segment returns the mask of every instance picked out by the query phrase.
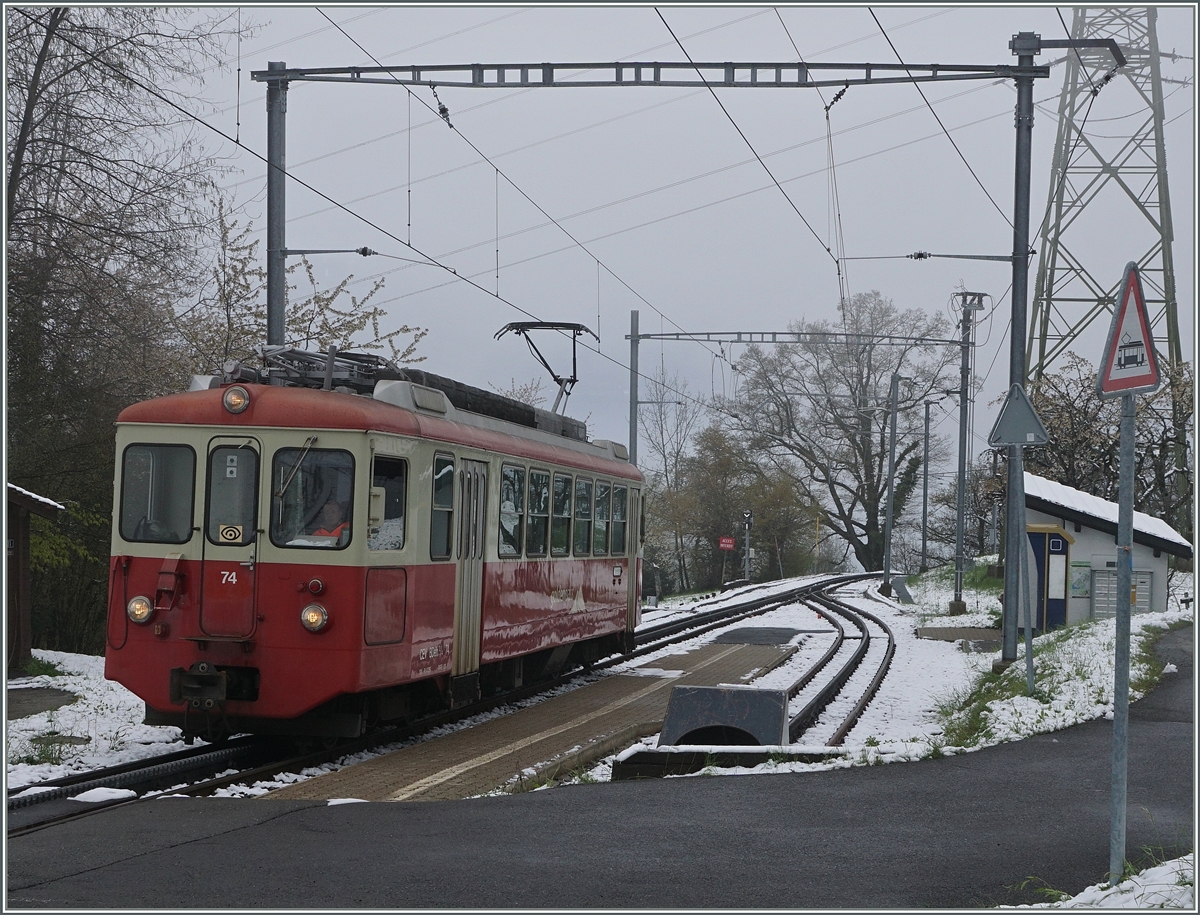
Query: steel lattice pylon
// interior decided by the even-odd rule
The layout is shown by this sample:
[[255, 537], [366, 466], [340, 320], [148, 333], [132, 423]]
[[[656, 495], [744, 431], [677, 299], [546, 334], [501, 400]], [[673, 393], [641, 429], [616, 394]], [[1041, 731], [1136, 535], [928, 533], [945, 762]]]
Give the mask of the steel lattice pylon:
[[[1133, 114], [1116, 121], [1121, 129], [1113, 129], [1112, 104], [1092, 113], [1110, 129], [1095, 130], [1096, 121], [1083, 128], [1091, 107], [1112, 75], [1112, 59], [1106, 52], [1084, 51], [1069, 54], [1058, 111], [1058, 129], [1029, 330], [1026, 365], [1029, 380], [1037, 380], [1098, 318], [1103, 329], [1114, 307], [1123, 267], [1139, 249], [1120, 246], [1119, 264], [1095, 242], [1100, 235], [1120, 233], [1123, 244], [1147, 245], [1137, 258], [1158, 347], [1173, 368], [1182, 362], [1172, 251], [1173, 236], [1163, 134], [1164, 122], [1162, 56], [1158, 47], [1155, 8], [1076, 8], [1071, 30], [1071, 39], [1115, 39], [1129, 59], [1103, 97], [1121, 95], [1121, 114]], [[1088, 220], [1082, 219], [1090, 205], [1093, 209]]]

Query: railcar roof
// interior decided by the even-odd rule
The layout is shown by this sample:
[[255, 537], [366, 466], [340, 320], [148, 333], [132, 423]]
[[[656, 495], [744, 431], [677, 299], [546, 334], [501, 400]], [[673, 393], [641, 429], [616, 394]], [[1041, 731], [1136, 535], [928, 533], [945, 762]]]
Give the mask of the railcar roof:
[[122, 424], [171, 424], [258, 428], [338, 429], [397, 434], [443, 442], [536, 461], [556, 463], [633, 480], [643, 479], [636, 467], [615, 457], [610, 446], [577, 441], [450, 407], [446, 418], [430, 415], [364, 396], [297, 387], [242, 384], [250, 393], [250, 404], [244, 412], [231, 415], [221, 403], [225, 387], [167, 395], [132, 405], [121, 412], [117, 421]]

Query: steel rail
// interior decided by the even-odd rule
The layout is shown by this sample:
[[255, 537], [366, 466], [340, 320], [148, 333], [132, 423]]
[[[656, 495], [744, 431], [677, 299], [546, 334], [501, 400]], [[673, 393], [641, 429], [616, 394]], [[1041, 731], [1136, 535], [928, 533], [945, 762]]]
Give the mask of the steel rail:
[[858, 645], [849, 658], [834, 675], [805, 705], [798, 713], [789, 720], [789, 738], [792, 743], [796, 742], [800, 735], [813, 726], [819, 717], [839, 694], [849, 679], [858, 667], [869, 648], [870, 636], [864, 623], [850, 608], [836, 605], [831, 601], [820, 596], [816, 596], [811, 600], [824, 606], [827, 610], [842, 617], [858, 628], [861, 634]]
[[895, 651], [895, 638], [890, 628], [878, 617], [866, 610], [855, 608], [855, 612], [864, 616], [883, 629], [887, 637], [887, 645], [884, 658], [867, 688], [854, 707], [828, 741], [826, 746], [841, 746], [849, 733], [857, 723], [863, 712], [876, 695], [890, 667]]

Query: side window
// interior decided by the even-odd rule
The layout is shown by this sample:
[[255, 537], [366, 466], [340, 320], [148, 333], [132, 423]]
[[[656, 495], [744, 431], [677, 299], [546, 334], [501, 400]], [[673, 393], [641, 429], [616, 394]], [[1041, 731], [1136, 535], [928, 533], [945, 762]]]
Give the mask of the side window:
[[452, 551], [454, 490], [454, 458], [449, 455], [437, 454], [434, 459], [433, 468], [432, 512], [430, 540], [430, 559], [449, 559]]
[[607, 555], [608, 549], [608, 535], [610, 504], [610, 484], [598, 481], [596, 484], [594, 513], [593, 554], [597, 556]]
[[185, 445], [134, 444], [127, 447], [123, 456], [119, 532], [124, 541], [136, 542], [185, 543], [191, 539], [192, 531], [196, 456], [192, 448]]
[[628, 487], [614, 485], [612, 493], [611, 552], [613, 556], [622, 556], [626, 553], [627, 509]]
[[525, 468], [504, 464], [501, 471], [498, 554], [502, 557], [520, 557], [523, 533], [525, 479]]
[[530, 470], [529, 477], [528, 521], [526, 547], [527, 556], [545, 556], [547, 551], [550, 504], [550, 473], [546, 471]]
[[591, 535], [592, 481], [577, 479], [575, 485], [575, 526], [573, 546], [575, 556], [586, 556], [590, 553]]
[[219, 446], [210, 451], [207, 490], [206, 535], [211, 543], [238, 546], [254, 541], [257, 517], [258, 471], [258, 454], [250, 448], [234, 446]]
[[272, 471], [270, 532], [271, 542], [280, 547], [342, 549], [351, 542], [354, 474], [354, 458], [349, 451], [313, 449], [310, 442], [302, 448], [283, 448], [275, 452]]
[[369, 531], [368, 546], [370, 550], [398, 550], [404, 547], [407, 479], [407, 461], [395, 458], [375, 457], [373, 465], [372, 488], [383, 490], [383, 503], [377, 508], [382, 511], [379, 517], [379, 526]]
[[572, 507], [571, 491], [572, 477], [555, 473], [553, 485], [551, 531], [551, 556], [568, 556], [570, 548], [570, 531]]

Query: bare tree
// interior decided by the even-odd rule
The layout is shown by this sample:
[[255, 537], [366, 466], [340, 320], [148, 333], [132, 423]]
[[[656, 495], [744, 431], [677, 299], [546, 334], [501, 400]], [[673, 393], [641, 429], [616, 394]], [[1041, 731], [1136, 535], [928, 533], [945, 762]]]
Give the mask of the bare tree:
[[[900, 518], [917, 483], [922, 457], [921, 403], [933, 392], [946, 387], [957, 349], [921, 341], [947, 338], [946, 320], [914, 309], [902, 311], [876, 291], [856, 295], [840, 309], [840, 323], [799, 322], [789, 329], [806, 336], [802, 342], [778, 344], [772, 349], [752, 345], [737, 365], [745, 380], [739, 395], [718, 405], [746, 447], [777, 459], [779, 470], [789, 474], [808, 502], [820, 506], [822, 524], [847, 543], [864, 569], [882, 568], [888, 467], [889, 393], [891, 374], [900, 373], [894, 515]], [[880, 337], [904, 338], [885, 345]]]
[[668, 377], [663, 369], [659, 369], [645, 384], [646, 401], [639, 409], [638, 423], [647, 458], [642, 463], [652, 495], [648, 509], [652, 538], [669, 540], [669, 547], [659, 543], [659, 554], [674, 556], [679, 587], [685, 591], [690, 585], [686, 544], [689, 528], [688, 518], [691, 511], [683, 480], [685, 461], [695, 433], [704, 413], [703, 404], [689, 393], [687, 382], [676, 373]]

